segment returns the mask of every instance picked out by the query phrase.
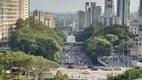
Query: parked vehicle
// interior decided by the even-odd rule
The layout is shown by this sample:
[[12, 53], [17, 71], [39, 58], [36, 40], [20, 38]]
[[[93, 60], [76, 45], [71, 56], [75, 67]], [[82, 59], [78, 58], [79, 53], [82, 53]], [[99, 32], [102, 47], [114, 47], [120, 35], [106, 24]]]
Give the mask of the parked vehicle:
[[114, 70], [121, 70], [121, 67], [114, 67]]
[[70, 69], [74, 69], [74, 66], [70, 65], [66, 68]]
[[92, 65], [90, 65], [86, 68], [91, 69], [95, 67]]
[[94, 71], [100, 70], [99, 69], [95, 67], [95, 68], [90, 69]]
[[91, 72], [89, 71], [83, 71], [82, 74], [91, 74]]

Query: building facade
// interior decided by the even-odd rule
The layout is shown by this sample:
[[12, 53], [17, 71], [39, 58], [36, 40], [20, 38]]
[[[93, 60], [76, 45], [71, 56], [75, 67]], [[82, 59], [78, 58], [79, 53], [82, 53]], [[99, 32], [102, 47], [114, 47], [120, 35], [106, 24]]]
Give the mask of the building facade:
[[139, 11], [139, 16], [142, 16], [142, 0], [140, 0], [140, 4]]
[[130, 0], [117, 0], [117, 16], [121, 18], [122, 21], [122, 25], [129, 25], [130, 11]]
[[91, 24], [92, 24], [95, 19], [95, 14], [96, 6], [96, 2], [86, 2], [85, 9], [85, 27], [89, 27], [90, 25]]
[[55, 22], [53, 13], [49, 12], [44, 12], [35, 10], [33, 13], [33, 17], [37, 20], [39, 20], [44, 24], [50, 28], [55, 28]]
[[110, 26], [116, 24], [117, 24], [121, 25], [121, 19], [119, 17], [115, 16], [110, 17], [108, 16], [101, 16], [99, 19], [100, 23], [101, 22], [106, 26]]
[[108, 16], [109, 17], [114, 15], [114, 1], [112, 0], [105, 0], [105, 16]]
[[77, 25], [77, 29], [78, 31], [83, 29], [85, 26], [84, 22], [85, 24], [85, 12], [83, 11], [78, 11], [76, 17], [77, 18], [76, 21]]
[[139, 31], [139, 27], [138, 20], [134, 20], [130, 22], [129, 30], [132, 34], [137, 35], [138, 35]]
[[0, 41], [1, 43], [9, 41], [8, 40], [9, 32], [9, 28], [16, 23], [17, 19], [21, 18], [25, 20], [25, 19], [29, 17], [29, 0], [0, 0]]
[[102, 10], [101, 6], [97, 6], [96, 9], [96, 14], [95, 17], [96, 15], [95, 19], [96, 17], [96, 21], [97, 19], [98, 21], [101, 16]]
[[102, 11], [101, 6], [97, 6], [96, 3], [97, 2], [86, 2], [85, 9], [85, 27], [89, 27], [95, 20], [98, 20], [101, 15], [101, 9]]

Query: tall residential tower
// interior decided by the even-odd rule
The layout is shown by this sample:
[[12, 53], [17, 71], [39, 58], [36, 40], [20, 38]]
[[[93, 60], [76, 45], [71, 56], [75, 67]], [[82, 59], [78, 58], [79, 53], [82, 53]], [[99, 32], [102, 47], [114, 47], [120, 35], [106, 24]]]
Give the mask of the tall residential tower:
[[128, 25], [129, 21], [130, 13], [130, 0], [117, 0], [117, 16], [121, 18], [122, 22], [122, 25]]
[[109, 17], [114, 15], [114, 1], [112, 0], [105, 0], [105, 16], [108, 16]]
[[29, 0], [0, 0], [0, 42], [1, 42], [0, 44], [4, 42], [7, 42], [9, 33], [9, 28], [16, 23], [17, 19], [21, 18], [24, 19], [25, 19], [29, 17]]
[[101, 6], [96, 6], [96, 2], [86, 2], [85, 9], [85, 27], [89, 27], [95, 20], [99, 20], [98, 19], [101, 15]]
[[139, 16], [142, 16], [142, 0], [140, 0], [140, 4], [139, 11]]

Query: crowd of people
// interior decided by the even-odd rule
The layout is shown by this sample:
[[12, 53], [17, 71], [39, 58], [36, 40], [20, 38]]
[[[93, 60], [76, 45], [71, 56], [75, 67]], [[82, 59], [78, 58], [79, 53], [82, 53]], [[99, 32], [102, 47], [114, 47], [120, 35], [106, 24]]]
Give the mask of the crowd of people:
[[74, 44], [70, 45], [64, 45], [63, 48], [63, 53], [62, 62], [60, 63], [66, 64], [70, 64], [79, 65], [86, 66], [87, 64], [87, 59], [85, 55], [83, 54], [82, 45], [77, 45]]

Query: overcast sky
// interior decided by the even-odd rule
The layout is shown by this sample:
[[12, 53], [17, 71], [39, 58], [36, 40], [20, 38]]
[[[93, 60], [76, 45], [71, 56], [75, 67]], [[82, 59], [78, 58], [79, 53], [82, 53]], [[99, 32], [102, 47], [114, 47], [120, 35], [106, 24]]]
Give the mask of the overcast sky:
[[[101, 5], [103, 9], [104, 12], [104, 0], [30, 0], [30, 7], [31, 11], [35, 10], [35, 9], [51, 12], [75, 12], [79, 10], [85, 10], [85, 2], [97, 2], [97, 5]], [[138, 10], [139, 6], [139, 0], [131, 0], [131, 11], [135, 11]], [[114, 0], [115, 2], [114, 1], [115, 5], [115, 9], [116, 7], [116, 1], [118, 0]]]

